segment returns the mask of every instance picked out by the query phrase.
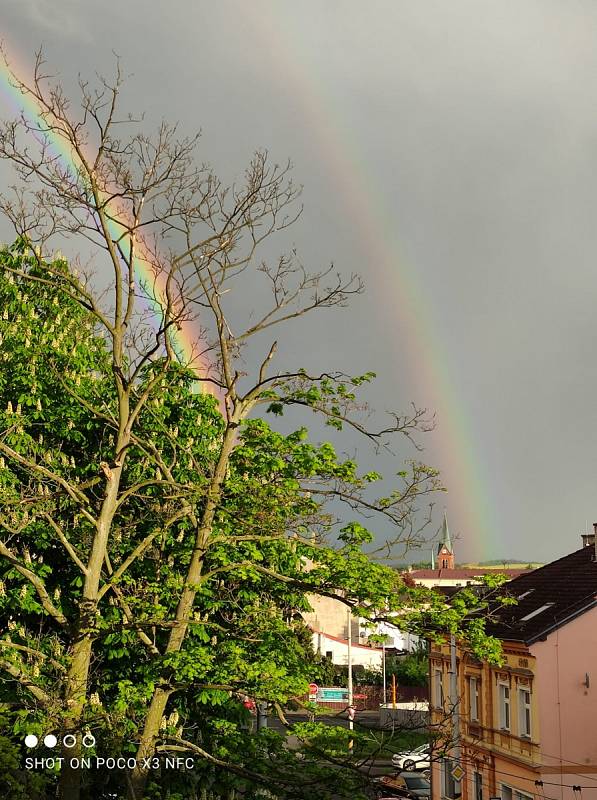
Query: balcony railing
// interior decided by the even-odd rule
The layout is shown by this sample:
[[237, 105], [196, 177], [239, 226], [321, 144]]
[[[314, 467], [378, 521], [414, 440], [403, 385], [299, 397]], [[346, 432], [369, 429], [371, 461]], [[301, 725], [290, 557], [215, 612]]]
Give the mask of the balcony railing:
[[484, 745], [490, 749], [496, 748], [507, 751], [516, 757], [534, 764], [540, 757], [538, 745], [528, 737], [519, 737], [507, 730], [487, 727], [476, 721], [465, 721], [463, 725], [464, 736], [476, 743]]

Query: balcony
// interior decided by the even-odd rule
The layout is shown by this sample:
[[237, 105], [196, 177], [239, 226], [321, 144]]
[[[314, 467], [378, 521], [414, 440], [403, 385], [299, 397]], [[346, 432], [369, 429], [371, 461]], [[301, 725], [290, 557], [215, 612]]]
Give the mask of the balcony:
[[528, 737], [519, 737], [506, 730], [485, 727], [477, 722], [467, 722], [464, 726], [464, 735], [473, 743], [477, 743], [488, 750], [506, 752], [515, 758], [530, 765], [534, 765], [540, 761], [539, 745]]
[[480, 722], [476, 721], [470, 721], [466, 723], [466, 735], [475, 741], [479, 741], [483, 740], [484, 729]]

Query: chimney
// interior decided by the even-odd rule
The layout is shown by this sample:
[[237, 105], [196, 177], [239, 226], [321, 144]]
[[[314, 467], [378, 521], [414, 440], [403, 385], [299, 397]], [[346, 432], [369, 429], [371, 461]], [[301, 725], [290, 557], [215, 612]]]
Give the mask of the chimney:
[[593, 533], [587, 533], [581, 534], [582, 541], [584, 546], [582, 547], [595, 546], [597, 550], [597, 522], [593, 522]]

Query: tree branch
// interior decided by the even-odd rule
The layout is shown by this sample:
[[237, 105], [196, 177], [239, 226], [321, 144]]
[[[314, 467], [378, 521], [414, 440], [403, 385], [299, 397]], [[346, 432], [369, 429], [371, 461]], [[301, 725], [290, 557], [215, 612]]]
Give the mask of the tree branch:
[[4, 659], [0, 658], [0, 668], [6, 672], [19, 682], [25, 689], [29, 691], [40, 704], [43, 708], [49, 708], [53, 705], [52, 698], [42, 689], [37, 685], [11, 662]]
[[48, 593], [42, 580], [31, 570], [21, 563], [3, 541], [0, 540], [0, 555], [10, 562], [22, 576], [26, 578], [34, 587], [39, 597], [43, 607], [47, 612], [51, 616], [63, 627], [68, 627], [68, 621], [61, 611], [54, 605]]

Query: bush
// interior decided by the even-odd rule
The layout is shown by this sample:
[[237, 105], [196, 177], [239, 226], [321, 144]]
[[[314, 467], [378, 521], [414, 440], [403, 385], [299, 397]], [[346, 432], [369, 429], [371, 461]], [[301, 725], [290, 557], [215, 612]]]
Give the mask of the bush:
[[419, 651], [405, 656], [393, 656], [387, 659], [386, 666], [387, 677], [391, 680], [391, 675], [395, 675], [398, 685], [409, 686], [427, 686], [429, 665], [427, 652]]
[[0, 794], [4, 797], [13, 800], [41, 800], [46, 797], [45, 789], [46, 779], [40, 775], [26, 771], [21, 766], [21, 756], [18, 746], [5, 734], [9, 732], [9, 723], [7, 717], [0, 712]]

